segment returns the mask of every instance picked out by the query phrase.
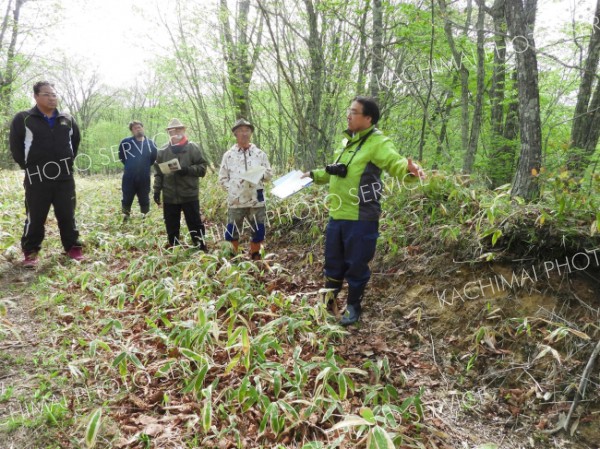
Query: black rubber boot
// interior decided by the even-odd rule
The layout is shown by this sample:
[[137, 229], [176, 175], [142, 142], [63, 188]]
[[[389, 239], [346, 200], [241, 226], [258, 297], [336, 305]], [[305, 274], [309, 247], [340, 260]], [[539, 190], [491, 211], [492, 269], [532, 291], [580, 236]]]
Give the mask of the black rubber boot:
[[361, 303], [364, 292], [366, 285], [356, 288], [349, 287], [346, 312], [345, 312], [340, 321], [340, 325], [347, 326], [355, 323], [359, 320], [361, 313]]
[[348, 326], [355, 323], [359, 320], [361, 312], [361, 308], [360, 304], [348, 304], [345, 312], [340, 321], [340, 325], [344, 326]]
[[337, 312], [337, 302], [336, 304], [337, 297], [341, 290], [343, 283], [343, 281], [327, 278], [325, 284], [325, 289], [333, 289], [332, 293], [326, 293], [324, 299], [327, 299], [327, 310], [330, 312]]

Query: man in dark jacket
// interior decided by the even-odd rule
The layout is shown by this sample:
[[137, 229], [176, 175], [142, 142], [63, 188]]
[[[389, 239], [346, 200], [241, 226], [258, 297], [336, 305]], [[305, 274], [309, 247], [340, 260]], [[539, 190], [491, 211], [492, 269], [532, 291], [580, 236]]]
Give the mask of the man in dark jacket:
[[25, 172], [24, 186], [25, 194], [26, 219], [21, 244], [24, 255], [23, 265], [28, 268], [33, 268], [37, 265], [38, 255], [45, 233], [45, 224], [50, 207], [53, 206], [59, 229], [63, 247], [70, 258], [79, 261], [83, 259], [82, 249], [75, 220], [75, 184], [73, 176], [73, 167], [80, 141], [80, 133], [73, 117], [57, 110], [57, 95], [52, 84], [46, 81], [40, 81], [33, 86], [36, 105], [31, 110], [19, 112], [13, 119], [10, 129], [10, 149], [14, 159]]
[[167, 248], [180, 244], [180, 226], [181, 212], [183, 212], [193, 244], [203, 251], [207, 250], [204, 238], [205, 234], [205, 228], [201, 218], [199, 204], [199, 178], [205, 176], [208, 162], [201, 148], [195, 143], [188, 140], [185, 134], [186, 128], [178, 119], [172, 119], [166, 129], [169, 134], [170, 142], [160, 149], [155, 166], [154, 189], [154, 200], [157, 205], [161, 206], [161, 191], [163, 195], [163, 211], [168, 240]]
[[136, 195], [140, 206], [141, 213], [145, 215], [149, 212], [150, 202], [149, 196], [151, 183], [150, 181], [151, 173], [151, 167], [157, 159], [157, 147], [153, 141], [145, 137], [143, 123], [139, 121], [131, 121], [128, 126], [132, 136], [122, 140], [119, 146], [119, 158], [124, 166], [124, 172], [122, 180], [122, 211], [124, 215], [124, 221], [128, 220], [131, 212], [131, 207]]

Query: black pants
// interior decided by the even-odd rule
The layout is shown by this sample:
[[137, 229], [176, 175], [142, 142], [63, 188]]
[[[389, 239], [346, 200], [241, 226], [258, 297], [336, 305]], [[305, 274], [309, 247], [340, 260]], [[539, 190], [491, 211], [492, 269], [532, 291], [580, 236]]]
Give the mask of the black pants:
[[164, 203], [163, 208], [164, 219], [169, 243], [171, 245], [175, 245], [180, 243], [180, 228], [181, 210], [183, 212], [193, 245], [204, 247], [204, 242], [205, 228], [200, 216], [199, 200], [195, 200], [180, 204]]
[[149, 194], [150, 192], [150, 172], [148, 168], [147, 173], [124, 173], [122, 180], [122, 208], [124, 213], [129, 213], [135, 197], [137, 196], [141, 212], [145, 214], [149, 212], [150, 204]]
[[67, 251], [74, 246], [81, 246], [78, 240], [79, 235], [74, 216], [76, 203], [75, 184], [73, 179], [58, 181], [46, 181], [38, 183], [31, 183], [26, 179], [24, 183], [25, 193], [26, 219], [21, 244], [22, 249], [27, 252], [39, 251], [45, 235], [45, 223], [51, 206], [53, 206], [59, 229], [63, 248]]

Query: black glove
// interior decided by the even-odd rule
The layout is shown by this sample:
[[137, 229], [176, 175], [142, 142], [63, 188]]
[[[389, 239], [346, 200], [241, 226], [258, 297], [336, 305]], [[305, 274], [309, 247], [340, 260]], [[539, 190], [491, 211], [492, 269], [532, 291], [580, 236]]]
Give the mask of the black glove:
[[155, 203], [160, 206], [161, 204], [160, 195], [160, 191], [155, 191], [153, 197]]
[[175, 174], [181, 176], [185, 176], [189, 174], [190, 172], [190, 171], [189, 167], [182, 167], [181, 169], [175, 172]]

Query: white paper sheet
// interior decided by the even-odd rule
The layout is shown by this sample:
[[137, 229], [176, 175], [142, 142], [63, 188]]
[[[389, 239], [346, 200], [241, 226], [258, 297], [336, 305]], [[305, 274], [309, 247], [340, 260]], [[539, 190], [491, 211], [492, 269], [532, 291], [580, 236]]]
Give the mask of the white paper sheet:
[[312, 183], [311, 177], [301, 178], [303, 172], [298, 170], [294, 170], [279, 178], [272, 183], [276, 186], [271, 191], [271, 193], [281, 199], [286, 198], [301, 190], [303, 188]]
[[252, 184], [258, 184], [262, 178], [266, 170], [266, 168], [262, 166], [258, 166], [260, 167], [255, 167], [250, 169], [241, 175], [240, 177], [245, 180], [251, 183]]
[[174, 158], [170, 160], [163, 163], [158, 164], [158, 165], [160, 169], [163, 174], [172, 174], [172, 173], [181, 169], [178, 158]]

